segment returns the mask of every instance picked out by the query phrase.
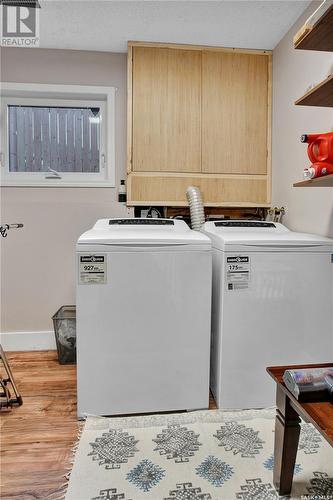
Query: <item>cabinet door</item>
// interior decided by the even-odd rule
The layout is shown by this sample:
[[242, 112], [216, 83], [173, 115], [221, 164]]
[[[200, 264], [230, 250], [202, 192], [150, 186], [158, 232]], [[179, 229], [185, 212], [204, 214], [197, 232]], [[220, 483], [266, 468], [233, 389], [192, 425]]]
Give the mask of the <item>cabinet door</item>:
[[202, 171], [208, 173], [243, 174], [267, 174], [267, 141], [268, 119], [268, 74], [269, 56], [262, 54], [235, 53], [204, 51], [202, 55], [202, 97], [203, 101], [202, 112], [202, 128], [203, 132], [202, 157]]
[[133, 47], [133, 74], [132, 91], [133, 95], [132, 162], [132, 172], [200, 172], [201, 166], [201, 52], [193, 50], [183, 50], [163, 48], [143, 47]]

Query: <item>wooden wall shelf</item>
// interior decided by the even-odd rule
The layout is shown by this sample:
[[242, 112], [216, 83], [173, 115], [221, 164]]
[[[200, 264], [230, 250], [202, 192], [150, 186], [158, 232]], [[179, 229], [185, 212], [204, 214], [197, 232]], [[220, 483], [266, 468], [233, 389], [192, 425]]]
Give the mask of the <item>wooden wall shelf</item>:
[[[318, 106], [329, 107], [333, 107], [333, 75], [330, 75], [322, 82], [310, 90], [304, 95], [295, 102], [295, 105]], [[332, 30], [333, 33], [333, 27]]]
[[320, 177], [318, 177], [313, 179], [301, 181], [293, 184], [294, 187], [333, 187], [333, 174], [332, 174]]
[[[324, 2], [317, 11], [313, 14], [309, 20], [299, 31], [294, 38], [294, 47], [298, 49], [324, 51], [328, 51], [333, 52], [333, 4], [314, 22], [315, 17], [320, 15], [320, 9], [326, 8]], [[296, 101], [294, 105], [333, 107], [333, 75], [330, 75], [322, 82], [317, 85]], [[328, 175], [308, 180], [304, 180], [293, 184], [294, 187], [333, 187], [333, 174]], [[311, 26], [311, 19], [314, 24]]]
[[333, 51], [333, 5], [326, 10], [326, 11], [313, 26], [305, 25], [296, 36], [297, 40], [294, 46], [297, 49], [324, 51]]

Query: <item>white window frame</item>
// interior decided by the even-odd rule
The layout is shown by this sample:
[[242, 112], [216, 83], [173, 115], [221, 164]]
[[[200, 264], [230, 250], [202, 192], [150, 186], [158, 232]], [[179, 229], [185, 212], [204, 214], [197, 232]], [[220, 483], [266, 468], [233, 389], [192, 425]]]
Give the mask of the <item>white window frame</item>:
[[[0, 112], [1, 134], [0, 141], [1, 161], [0, 186], [51, 187], [115, 187], [115, 87], [102, 87], [67, 85], [29, 84], [1, 83], [1, 101]], [[9, 172], [8, 116], [8, 105], [42, 106], [47, 107], [53, 106], [84, 107], [99, 107], [101, 120], [100, 139], [100, 172], [96, 173], [92, 172], [83, 173], [61, 172], [57, 175], [50, 172]]]

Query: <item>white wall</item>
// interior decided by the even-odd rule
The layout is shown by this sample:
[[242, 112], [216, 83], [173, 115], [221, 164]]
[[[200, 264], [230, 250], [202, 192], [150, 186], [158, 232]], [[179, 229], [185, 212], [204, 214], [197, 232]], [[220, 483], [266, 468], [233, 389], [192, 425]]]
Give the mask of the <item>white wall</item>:
[[[1, 189], [1, 223], [24, 222], [24, 229], [11, 231], [6, 239], [1, 238], [1, 332], [22, 331], [47, 331], [52, 329], [51, 317], [62, 304], [75, 304], [75, 243], [79, 235], [101, 217], [122, 216], [127, 215], [127, 209], [117, 202], [117, 190], [112, 188], [9, 188]], [[123, 54], [60, 50], [10, 48], [1, 50], [1, 80], [12, 82], [107, 85], [119, 87], [116, 94], [116, 186], [125, 174], [126, 131], [126, 68], [127, 56]]]
[[[97, 218], [124, 215], [127, 210], [116, 201], [116, 190], [111, 188], [2, 188], [1, 193], [1, 222], [23, 222], [25, 226], [23, 230], [12, 231], [6, 239], [1, 239], [1, 279], [2, 291], [1, 314], [1, 331], [42, 331], [52, 329], [51, 317], [60, 305], [74, 303], [75, 299], [74, 258], [74, 245], [79, 234], [92, 225]], [[285, 205], [288, 211], [285, 220], [290, 228], [333, 236], [333, 188], [292, 188], [293, 182], [301, 179], [303, 169], [308, 163], [305, 145], [300, 143], [300, 135], [307, 132], [328, 131], [333, 127], [332, 109], [301, 107], [295, 107], [292, 102], [302, 95], [310, 83], [322, 80], [328, 73], [333, 61], [332, 54], [326, 53], [297, 51], [293, 49], [292, 37], [314, 8], [312, 6], [284, 38], [274, 51], [273, 60], [273, 202], [277, 205]], [[94, 52], [45, 49], [29, 49], [10, 48], [1, 50], [1, 80], [19, 82], [106, 85], [114, 85], [118, 87], [116, 99], [116, 164], [117, 186], [125, 171], [126, 134], [126, 55]]]
[[287, 207], [287, 213], [284, 221], [291, 229], [308, 232], [312, 232], [333, 237], [333, 188], [292, 188], [293, 183], [302, 180], [303, 168], [309, 165], [307, 154], [307, 145], [300, 142], [300, 136], [304, 133], [328, 132], [333, 130], [333, 115], [332, 108], [294, 106], [293, 102], [304, 94], [310, 84], [318, 83], [333, 71], [333, 54], [324, 52], [294, 50], [293, 45], [293, 37], [304, 22], [315, 9], [318, 3], [312, 4], [274, 50], [273, 55], [273, 142], [272, 146], [273, 168], [272, 186], [273, 190], [273, 204], [279, 206], [283, 205]]

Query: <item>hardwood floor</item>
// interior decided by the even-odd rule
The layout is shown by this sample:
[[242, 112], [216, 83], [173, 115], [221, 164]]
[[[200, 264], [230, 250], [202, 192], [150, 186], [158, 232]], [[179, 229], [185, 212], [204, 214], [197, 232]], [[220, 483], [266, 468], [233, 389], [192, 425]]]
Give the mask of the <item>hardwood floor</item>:
[[79, 425], [76, 419], [76, 376], [75, 365], [59, 365], [55, 351], [44, 351], [42, 352], [24, 352], [7, 354], [15, 380], [23, 398], [23, 406], [14, 408], [8, 412], [1, 412], [1, 452], [2, 458], [1, 465], [2, 473], [1, 498], [23, 500], [55, 498], [65, 481], [65, 476], [70, 463], [71, 449], [76, 439]]
[[[6, 353], [15, 379], [23, 398], [23, 405], [8, 411], [1, 411], [1, 426], [0, 430], [1, 448], [1, 500], [10, 500], [55, 499], [60, 495], [62, 486], [66, 481], [65, 476], [70, 466], [73, 445], [76, 440], [80, 424], [76, 418], [76, 368], [72, 365], [59, 365], [55, 351]], [[216, 408], [214, 400], [210, 397], [210, 409]]]

